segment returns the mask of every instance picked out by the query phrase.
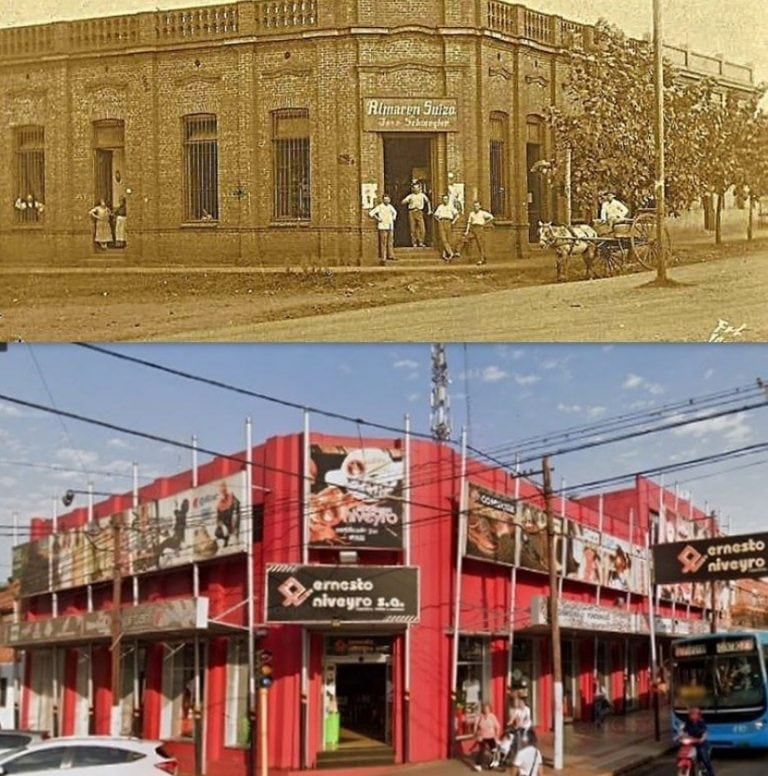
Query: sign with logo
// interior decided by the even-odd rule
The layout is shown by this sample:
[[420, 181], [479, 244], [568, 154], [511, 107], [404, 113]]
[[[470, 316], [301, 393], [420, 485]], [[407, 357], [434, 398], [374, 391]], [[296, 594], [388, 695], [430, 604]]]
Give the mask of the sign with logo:
[[[607, 632], [630, 633], [634, 631], [635, 619], [634, 613], [619, 609], [599, 606], [566, 599], [561, 599], [558, 605], [558, 620], [561, 627], [574, 629]], [[536, 596], [532, 599], [531, 608], [531, 624], [544, 626], [549, 624], [548, 596]]]
[[458, 130], [458, 115], [457, 100], [453, 98], [399, 98], [367, 97], [363, 100], [363, 127], [365, 131], [448, 131], [453, 132]]
[[702, 582], [768, 576], [768, 533], [753, 535], [728, 536], [655, 545], [653, 549], [655, 584], [659, 585], [690, 582]]
[[332, 623], [336, 622], [373, 623], [406, 623], [417, 622], [419, 618], [418, 587], [418, 569], [414, 567], [390, 566], [340, 566], [267, 564], [266, 623]]
[[469, 557], [510, 565], [516, 564], [516, 522], [518, 502], [514, 499], [470, 484], [467, 521], [464, 554]]
[[[44, 644], [78, 643], [96, 639], [110, 638], [112, 622], [111, 611], [100, 611], [15, 623], [7, 623], [0, 626], [0, 646], [23, 647]], [[184, 631], [205, 630], [208, 625], [209, 600], [205, 596], [196, 598], [176, 599], [125, 607], [121, 611], [121, 631], [124, 637], [135, 637], [143, 635]]]
[[741, 635], [735, 636], [724, 634], [718, 638], [709, 639], [702, 641], [683, 643], [675, 643], [672, 647], [672, 653], [674, 658], [689, 658], [710, 655], [727, 655], [747, 653], [754, 653], [757, 649], [754, 637]]
[[403, 501], [402, 496], [405, 464], [401, 450], [376, 447], [353, 448], [341, 446], [328, 446], [312, 445], [310, 452], [311, 486], [309, 509], [309, 546], [318, 548], [383, 549], [400, 549], [403, 543]]

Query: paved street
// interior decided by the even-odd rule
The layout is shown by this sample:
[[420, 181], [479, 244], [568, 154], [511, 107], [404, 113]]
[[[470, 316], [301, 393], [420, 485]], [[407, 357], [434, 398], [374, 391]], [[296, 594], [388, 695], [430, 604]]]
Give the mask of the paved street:
[[445, 341], [707, 341], [721, 319], [742, 332], [737, 341], [762, 341], [768, 339], [768, 251], [742, 257], [672, 268], [670, 276], [682, 285], [671, 288], [643, 288], [655, 276], [652, 272], [594, 281], [522, 288], [479, 295], [421, 301], [378, 308], [258, 324], [240, 323], [213, 331], [204, 329], [184, 333], [183, 338], [272, 341], [428, 341], [438, 337]]
[[[713, 760], [717, 776], [765, 776], [768, 772], [768, 753], [742, 752], [715, 753]], [[674, 774], [675, 759], [672, 754], [659, 760], [654, 770], [648, 772], [662, 776], [666, 774]]]

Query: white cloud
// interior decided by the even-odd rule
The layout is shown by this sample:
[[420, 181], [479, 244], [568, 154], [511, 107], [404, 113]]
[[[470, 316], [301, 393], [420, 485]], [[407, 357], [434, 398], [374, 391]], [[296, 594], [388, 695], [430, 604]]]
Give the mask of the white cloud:
[[0, 403], [0, 417], [18, 418], [23, 416], [23, 412], [17, 407], [11, 404], [7, 403]]
[[505, 379], [509, 376], [507, 372], [495, 365], [488, 366], [482, 370], [481, 378], [483, 382], [496, 382]]
[[641, 376], [631, 372], [625, 379], [622, 385], [623, 388], [629, 390], [640, 389], [648, 391], [651, 395], [658, 395], [664, 392], [664, 388], [659, 383], [655, 383]]
[[715, 369], [711, 368], [710, 368], [706, 370], [706, 371], [703, 378], [706, 382], [707, 381], [715, 374]]
[[0, 477], [0, 487], [5, 489], [10, 488], [16, 485], [18, 481], [17, 479], [11, 476], [4, 475]]
[[401, 359], [394, 362], [393, 367], [399, 369], [416, 369], [419, 367], [419, 363], [412, 359]]
[[86, 466], [91, 466], [97, 463], [99, 459], [98, 454], [92, 451], [65, 447], [56, 451], [55, 456], [58, 460], [68, 465], [75, 465], [79, 467]]
[[587, 413], [588, 417], [593, 419], [604, 415], [608, 408], [600, 405], [594, 405], [587, 408]]
[[422, 398], [422, 394], [418, 392], [413, 392], [406, 397], [408, 402], [410, 403], [414, 403]]
[[106, 443], [108, 447], [120, 449], [129, 449], [132, 447], [128, 442], [121, 438], [116, 437], [109, 439]]
[[713, 434], [720, 434], [725, 439], [732, 442], [742, 442], [750, 438], [753, 430], [746, 420], [746, 413], [739, 413], [735, 415], [724, 416], [700, 420], [673, 430], [677, 436], [692, 436], [698, 439]]
[[534, 384], [540, 381], [541, 377], [535, 374], [531, 374], [525, 375], [515, 374], [514, 377], [516, 383], [521, 386], [529, 386]]
[[569, 414], [580, 414], [583, 410], [583, 406], [576, 404], [565, 404], [561, 402], [557, 407], [558, 411]]

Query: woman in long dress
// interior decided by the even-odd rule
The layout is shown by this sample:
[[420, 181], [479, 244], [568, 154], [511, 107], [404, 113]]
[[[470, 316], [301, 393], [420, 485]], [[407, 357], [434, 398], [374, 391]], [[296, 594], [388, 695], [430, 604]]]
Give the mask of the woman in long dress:
[[121, 248], [125, 247], [126, 243], [127, 209], [126, 197], [121, 197], [120, 199], [119, 206], [114, 210], [115, 220], [115, 243], [116, 247]]
[[105, 200], [101, 199], [98, 204], [89, 212], [90, 217], [95, 221], [95, 232], [94, 241], [99, 249], [106, 250], [108, 245], [112, 240], [112, 235], [110, 221], [111, 211], [107, 206]]

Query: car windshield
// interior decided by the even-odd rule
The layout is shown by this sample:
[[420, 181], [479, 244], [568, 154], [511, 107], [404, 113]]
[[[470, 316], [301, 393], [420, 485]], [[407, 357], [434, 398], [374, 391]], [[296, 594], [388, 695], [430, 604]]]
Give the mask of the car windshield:
[[704, 656], [679, 660], [675, 668], [674, 695], [674, 704], [676, 708], [696, 706], [706, 709], [733, 709], [765, 705], [765, 691], [759, 656], [754, 653], [749, 654], [708, 657]]

